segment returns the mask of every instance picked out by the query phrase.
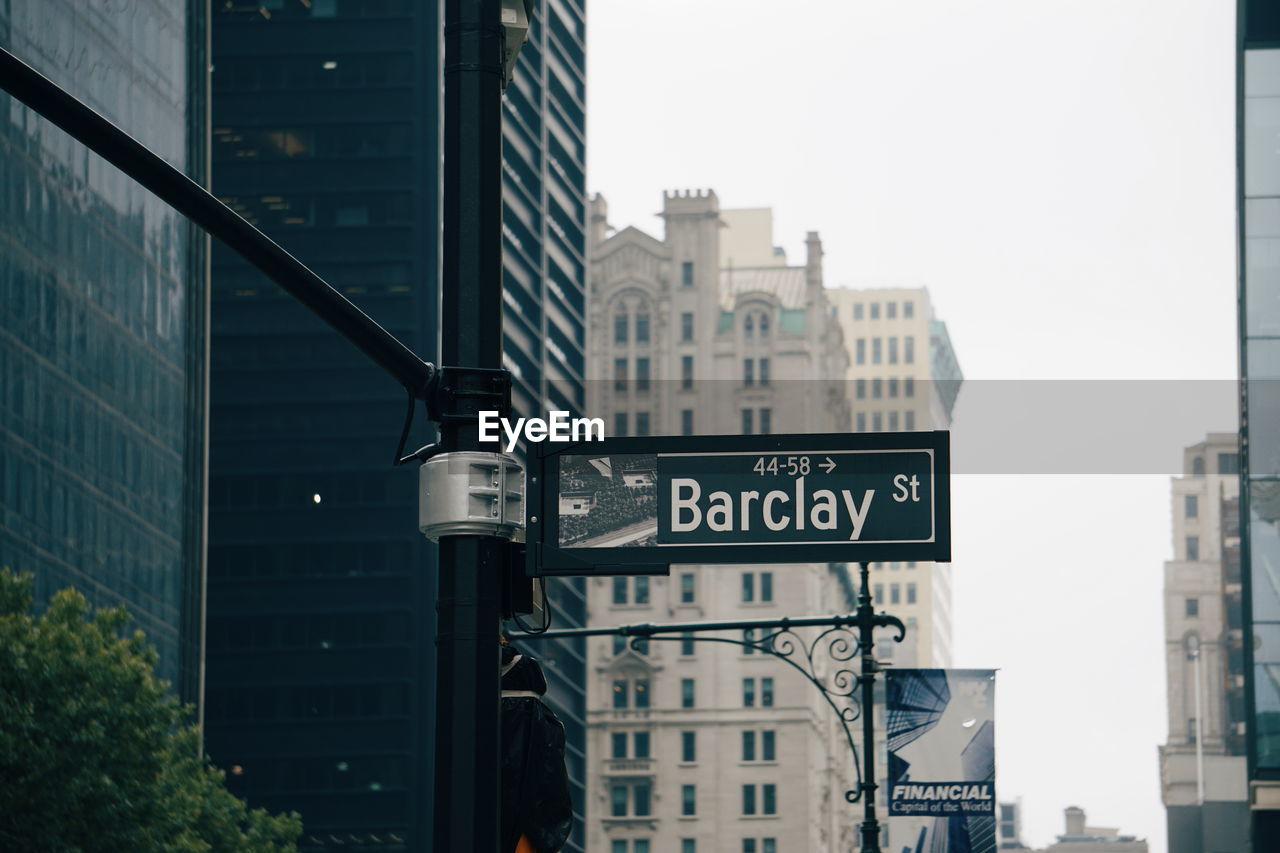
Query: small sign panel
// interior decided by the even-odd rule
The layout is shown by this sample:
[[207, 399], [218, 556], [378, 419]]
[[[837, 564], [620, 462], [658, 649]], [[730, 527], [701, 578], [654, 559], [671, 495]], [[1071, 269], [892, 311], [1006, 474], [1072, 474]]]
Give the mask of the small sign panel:
[[532, 545], [530, 569], [537, 574], [603, 574], [661, 570], [671, 563], [762, 563], [949, 559], [948, 432], [823, 435], [709, 436], [629, 438], [549, 448], [531, 463], [529, 540]]

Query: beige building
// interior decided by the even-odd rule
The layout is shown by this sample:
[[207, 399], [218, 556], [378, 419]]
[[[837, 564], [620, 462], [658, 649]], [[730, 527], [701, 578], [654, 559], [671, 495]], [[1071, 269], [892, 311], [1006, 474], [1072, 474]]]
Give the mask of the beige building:
[[[948, 429], [952, 412], [963, 378], [944, 322], [936, 318], [927, 288], [894, 288], [886, 289], [837, 289], [826, 292], [841, 327], [848, 360], [847, 378], [854, 430], [861, 432]], [[908, 639], [899, 646], [885, 644], [882, 657], [900, 666], [947, 667], [952, 659], [951, 566], [926, 562], [891, 562], [872, 565], [872, 587], [877, 605], [902, 618], [908, 627]]]
[[1148, 845], [1145, 840], [1121, 834], [1117, 829], [1110, 828], [1090, 827], [1086, 825], [1085, 811], [1072, 805], [1064, 810], [1065, 826], [1065, 833], [1040, 853], [1148, 853]]
[[1164, 567], [1166, 669], [1168, 702], [1168, 742], [1160, 748], [1162, 798], [1166, 807], [1170, 853], [1224, 853], [1248, 850], [1247, 776], [1244, 739], [1239, 510], [1238, 436], [1234, 433], [1215, 433], [1184, 451], [1184, 475], [1172, 479], [1173, 557]]
[[[721, 211], [713, 191], [665, 194], [661, 239], [631, 227], [609, 234], [604, 200], [593, 200], [588, 322], [588, 413], [605, 417], [609, 435], [837, 432], [851, 429], [846, 387], [847, 357], [841, 328], [823, 286], [821, 241], [815, 232], [807, 235], [805, 263], [792, 267], [774, 246], [767, 211]], [[853, 785], [852, 757], [835, 716], [818, 691], [783, 661], [736, 645], [680, 639], [654, 640], [636, 651], [616, 637], [596, 638], [589, 644], [587, 848], [602, 853], [759, 853], [850, 850], [859, 813], [843, 797]], [[588, 623], [593, 626], [646, 622], [764, 619], [850, 611], [852, 585], [845, 565], [673, 566], [670, 577], [597, 577], [588, 582]]]

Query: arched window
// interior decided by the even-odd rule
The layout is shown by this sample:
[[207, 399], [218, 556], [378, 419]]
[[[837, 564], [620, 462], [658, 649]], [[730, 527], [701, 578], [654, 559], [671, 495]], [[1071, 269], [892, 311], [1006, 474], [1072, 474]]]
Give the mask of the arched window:
[[754, 337], [754, 317], [752, 314], [748, 314], [745, 318], [744, 323], [744, 331], [745, 337], [750, 338]]
[[769, 332], [769, 315], [766, 313], [762, 313], [759, 318], [760, 338], [768, 338]]

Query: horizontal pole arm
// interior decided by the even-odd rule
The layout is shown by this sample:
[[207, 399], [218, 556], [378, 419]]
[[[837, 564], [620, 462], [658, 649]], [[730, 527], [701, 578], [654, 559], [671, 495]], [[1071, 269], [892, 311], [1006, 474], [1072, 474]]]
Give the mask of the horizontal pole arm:
[[9, 52], [0, 47], [0, 87], [44, 117], [129, 176], [244, 258], [354, 345], [417, 397], [424, 399], [435, 372], [434, 366], [422, 359], [283, 248], [173, 166]]
[[819, 617], [782, 618], [775, 620], [735, 620], [655, 624], [645, 623], [598, 628], [565, 629], [532, 634], [522, 634], [517, 637], [523, 641], [538, 639], [564, 638], [613, 635], [651, 637], [662, 634], [688, 633], [756, 629], [770, 629], [785, 630], [802, 627], [838, 627], [851, 626], [857, 624], [857, 615], [850, 614]]

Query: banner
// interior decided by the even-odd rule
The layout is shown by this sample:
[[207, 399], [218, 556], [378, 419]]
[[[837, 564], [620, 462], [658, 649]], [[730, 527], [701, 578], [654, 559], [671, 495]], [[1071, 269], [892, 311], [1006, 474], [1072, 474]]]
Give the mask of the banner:
[[891, 849], [897, 853], [987, 853], [995, 850], [994, 670], [890, 669], [886, 671], [886, 728]]

